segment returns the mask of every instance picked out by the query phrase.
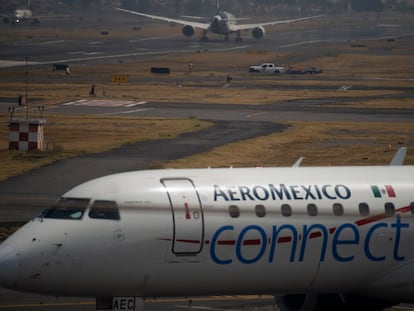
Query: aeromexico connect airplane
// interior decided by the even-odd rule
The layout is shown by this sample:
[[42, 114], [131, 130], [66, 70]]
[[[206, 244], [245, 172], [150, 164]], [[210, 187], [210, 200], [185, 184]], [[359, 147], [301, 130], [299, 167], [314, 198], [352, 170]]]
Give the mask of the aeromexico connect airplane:
[[65, 193], [58, 202], [10, 236], [0, 247], [0, 285], [16, 290], [62, 296], [95, 296], [99, 308], [112, 308], [112, 297], [148, 297], [259, 294], [274, 294], [280, 310], [377, 310], [401, 302], [414, 302], [414, 166], [401, 166], [406, 149], [401, 149], [388, 166], [340, 167], [307, 167], [255, 168], [183, 169], [152, 170], [122, 173], [99, 178], [80, 185]]

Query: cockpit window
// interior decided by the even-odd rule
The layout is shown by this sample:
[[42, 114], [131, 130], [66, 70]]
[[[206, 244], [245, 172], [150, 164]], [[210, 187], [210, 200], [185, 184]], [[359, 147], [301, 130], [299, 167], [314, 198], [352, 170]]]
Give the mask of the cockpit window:
[[112, 201], [102, 200], [95, 200], [89, 212], [89, 217], [91, 218], [98, 219], [119, 220], [120, 220], [120, 217], [118, 208], [116, 202]]
[[45, 218], [62, 219], [77, 220], [81, 219], [89, 203], [90, 199], [72, 198], [62, 198], [53, 205], [53, 206], [45, 210], [41, 213], [40, 217]]

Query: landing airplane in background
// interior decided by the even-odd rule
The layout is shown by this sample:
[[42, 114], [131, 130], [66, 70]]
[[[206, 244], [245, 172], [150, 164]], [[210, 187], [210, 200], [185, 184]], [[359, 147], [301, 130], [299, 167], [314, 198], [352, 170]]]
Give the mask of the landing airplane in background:
[[116, 10], [129, 13], [148, 18], [184, 25], [182, 32], [186, 37], [190, 37], [194, 35], [196, 29], [200, 29], [204, 32], [200, 41], [204, 41], [208, 40], [207, 33], [210, 32], [221, 35], [224, 35], [227, 41], [229, 34], [236, 33], [237, 35], [235, 40], [238, 42], [243, 41], [240, 34], [242, 30], [252, 30], [252, 36], [257, 39], [262, 38], [265, 34], [265, 30], [264, 26], [269, 26], [273, 25], [290, 23], [300, 21], [321, 17], [321, 15], [287, 20], [248, 24], [237, 24], [237, 21], [245, 19], [246, 18], [237, 18], [229, 12], [220, 10], [219, 5], [219, 1], [217, 1], [217, 13], [207, 22], [199, 22], [165, 17], [138, 12], [115, 7]]
[[414, 303], [414, 166], [401, 166], [406, 149], [401, 149], [388, 166], [300, 167], [300, 160], [291, 167], [269, 168], [170, 169], [129, 172], [102, 177], [82, 184], [65, 193], [58, 202], [21, 228], [0, 245], [0, 285], [16, 290], [63, 296], [96, 296], [97, 308], [113, 308], [112, 303], [121, 297], [147, 297], [267, 294], [275, 295], [277, 304], [282, 311], [319, 310], [364, 310], [377, 311], [400, 302]]

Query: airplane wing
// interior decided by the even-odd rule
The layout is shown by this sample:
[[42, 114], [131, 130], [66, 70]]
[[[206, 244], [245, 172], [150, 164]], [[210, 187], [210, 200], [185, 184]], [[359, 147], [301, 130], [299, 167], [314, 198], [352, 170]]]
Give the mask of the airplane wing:
[[284, 20], [266, 22], [262, 23], [248, 24], [240, 24], [232, 25], [232, 30], [235, 31], [251, 29], [258, 27], [269, 26], [280, 24], [287, 24], [295, 22], [318, 18], [322, 17], [324, 15], [315, 15], [317, 16], [313, 16], [307, 17], [294, 19]]
[[165, 22], [175, 23], [183, 25], [189, 25], [195, 28], [203, 29], [206, 30], [210, 27], [210, 23], [204, 23], [200, 22], [183, 20], [179, 19], [176, 19], [165, 17], [154, 15], [147, 14], [130, 10], [115, 7], [114, 9], [118, 10], [119, 11], [128, 13], [136, 15], [153, 19], [158, 20], [167, 21]]

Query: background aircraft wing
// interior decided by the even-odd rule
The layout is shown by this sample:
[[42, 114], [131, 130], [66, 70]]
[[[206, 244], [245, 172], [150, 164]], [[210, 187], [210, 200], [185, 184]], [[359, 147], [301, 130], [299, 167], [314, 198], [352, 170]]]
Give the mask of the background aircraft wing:
[[235, 31], [250, 29], [252, 29], [258, 27], [268, 26], [280, 24], [285, 24], [312, 19], [321, 17], [324, 15], [315, 15], [317, 16], [312, 16], [308, 17], [300, 18], [285, 20], [273, 21], [261, 23], [249, 24], [240, 24], [232, 25], [232, 30]]
[[204, 23], [200, 22], [183, 20], [179, 19], [176, 19], [165, 17], [153, 15], [143, 13], [124, 9], [120, 8], [113, 8], [119, 11], [128, 13], [140, 16], [149, 18], [168, 22], [173, 23], [175, 23], [183, 25], [189, 25], [195, 27], [193, 28], [205, 29], [205, 30], [209, 28], [210, 24], [211, 23]]

